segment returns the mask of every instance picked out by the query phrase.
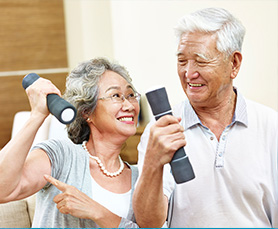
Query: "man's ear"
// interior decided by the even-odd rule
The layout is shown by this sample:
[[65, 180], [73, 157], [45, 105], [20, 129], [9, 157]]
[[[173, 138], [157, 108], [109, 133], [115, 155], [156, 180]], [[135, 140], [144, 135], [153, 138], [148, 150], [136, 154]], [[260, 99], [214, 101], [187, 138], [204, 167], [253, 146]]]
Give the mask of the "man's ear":
[[242, 61], [242, 55], [239, 51], [235, 51], [232, 55], [231, 60], [232, 67], [231, 78], [234, 79], [235, 79], [240, 69], [240, 68]]

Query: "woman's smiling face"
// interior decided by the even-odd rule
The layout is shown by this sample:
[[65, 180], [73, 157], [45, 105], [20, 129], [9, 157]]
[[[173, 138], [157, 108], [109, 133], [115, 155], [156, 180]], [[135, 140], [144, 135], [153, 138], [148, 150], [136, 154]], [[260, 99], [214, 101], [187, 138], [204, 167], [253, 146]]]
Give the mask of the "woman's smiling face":
[[112, 71], [106, 71], [102, 76], [99, 82], [99, 98], [107, 98], [105, 99], [99, 99], [95, 110], [92, 115], [91, 119], [94, 126], [100, 133], [105, 134], [117, 134], [122, 135], [128, 137], [134, 135], [136, 132], [139, 110], [139, 102], [130, 102], [126, 99], [115, 102], [108, 97], [118, 97], [123, 95], [126, 97], [131, 94], [135, 93], [131, 85], [121, 76], [119, 74]]

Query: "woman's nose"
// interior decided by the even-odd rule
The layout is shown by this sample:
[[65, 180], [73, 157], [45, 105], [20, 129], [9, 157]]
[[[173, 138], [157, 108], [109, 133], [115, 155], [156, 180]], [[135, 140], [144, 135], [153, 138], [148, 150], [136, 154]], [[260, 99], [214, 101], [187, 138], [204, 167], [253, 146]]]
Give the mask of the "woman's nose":
[[135, 109], [135, 108], [133, 104], [134, 103], [132, 103], [127, 99], [124, 98], [123, 102], [122, 103], [122, 109], [125, 110], [130, 110], [128, 111], [133, 110]]

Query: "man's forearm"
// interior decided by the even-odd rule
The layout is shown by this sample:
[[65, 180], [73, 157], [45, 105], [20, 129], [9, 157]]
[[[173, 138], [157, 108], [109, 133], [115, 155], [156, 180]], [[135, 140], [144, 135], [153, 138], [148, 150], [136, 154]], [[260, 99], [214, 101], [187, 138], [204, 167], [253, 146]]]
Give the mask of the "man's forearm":
[[144, 166], [143, 169], [142, 174], [140, 177], [133, 196], [133, 206], [136, 219], [137, 223], [140, 227], [150, 228], [150, 227], [154, 228], [155, 227], [157, 228], [162, 226], [166, 220], [167, 214], [168, 202], [167, 198], [163, 193], [163, 184], [162, 180], [163, 172], [163, 168], [159, 169], [155, 169], [151, 167]]

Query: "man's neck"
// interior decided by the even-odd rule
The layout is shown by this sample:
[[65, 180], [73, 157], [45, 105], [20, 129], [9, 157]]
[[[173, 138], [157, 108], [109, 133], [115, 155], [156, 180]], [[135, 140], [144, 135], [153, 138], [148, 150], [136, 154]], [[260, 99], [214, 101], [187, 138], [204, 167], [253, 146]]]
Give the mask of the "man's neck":
[[236, 105], [236, 94], [233, 90], [228, 97], [225, 99], [218, 103], [213, 106], [195, 106], [193, 107], [196, 113], [204, 126], [208, 127], [215, 135], [219, 141], [219, 139], [223, 131], [232, 121]]

